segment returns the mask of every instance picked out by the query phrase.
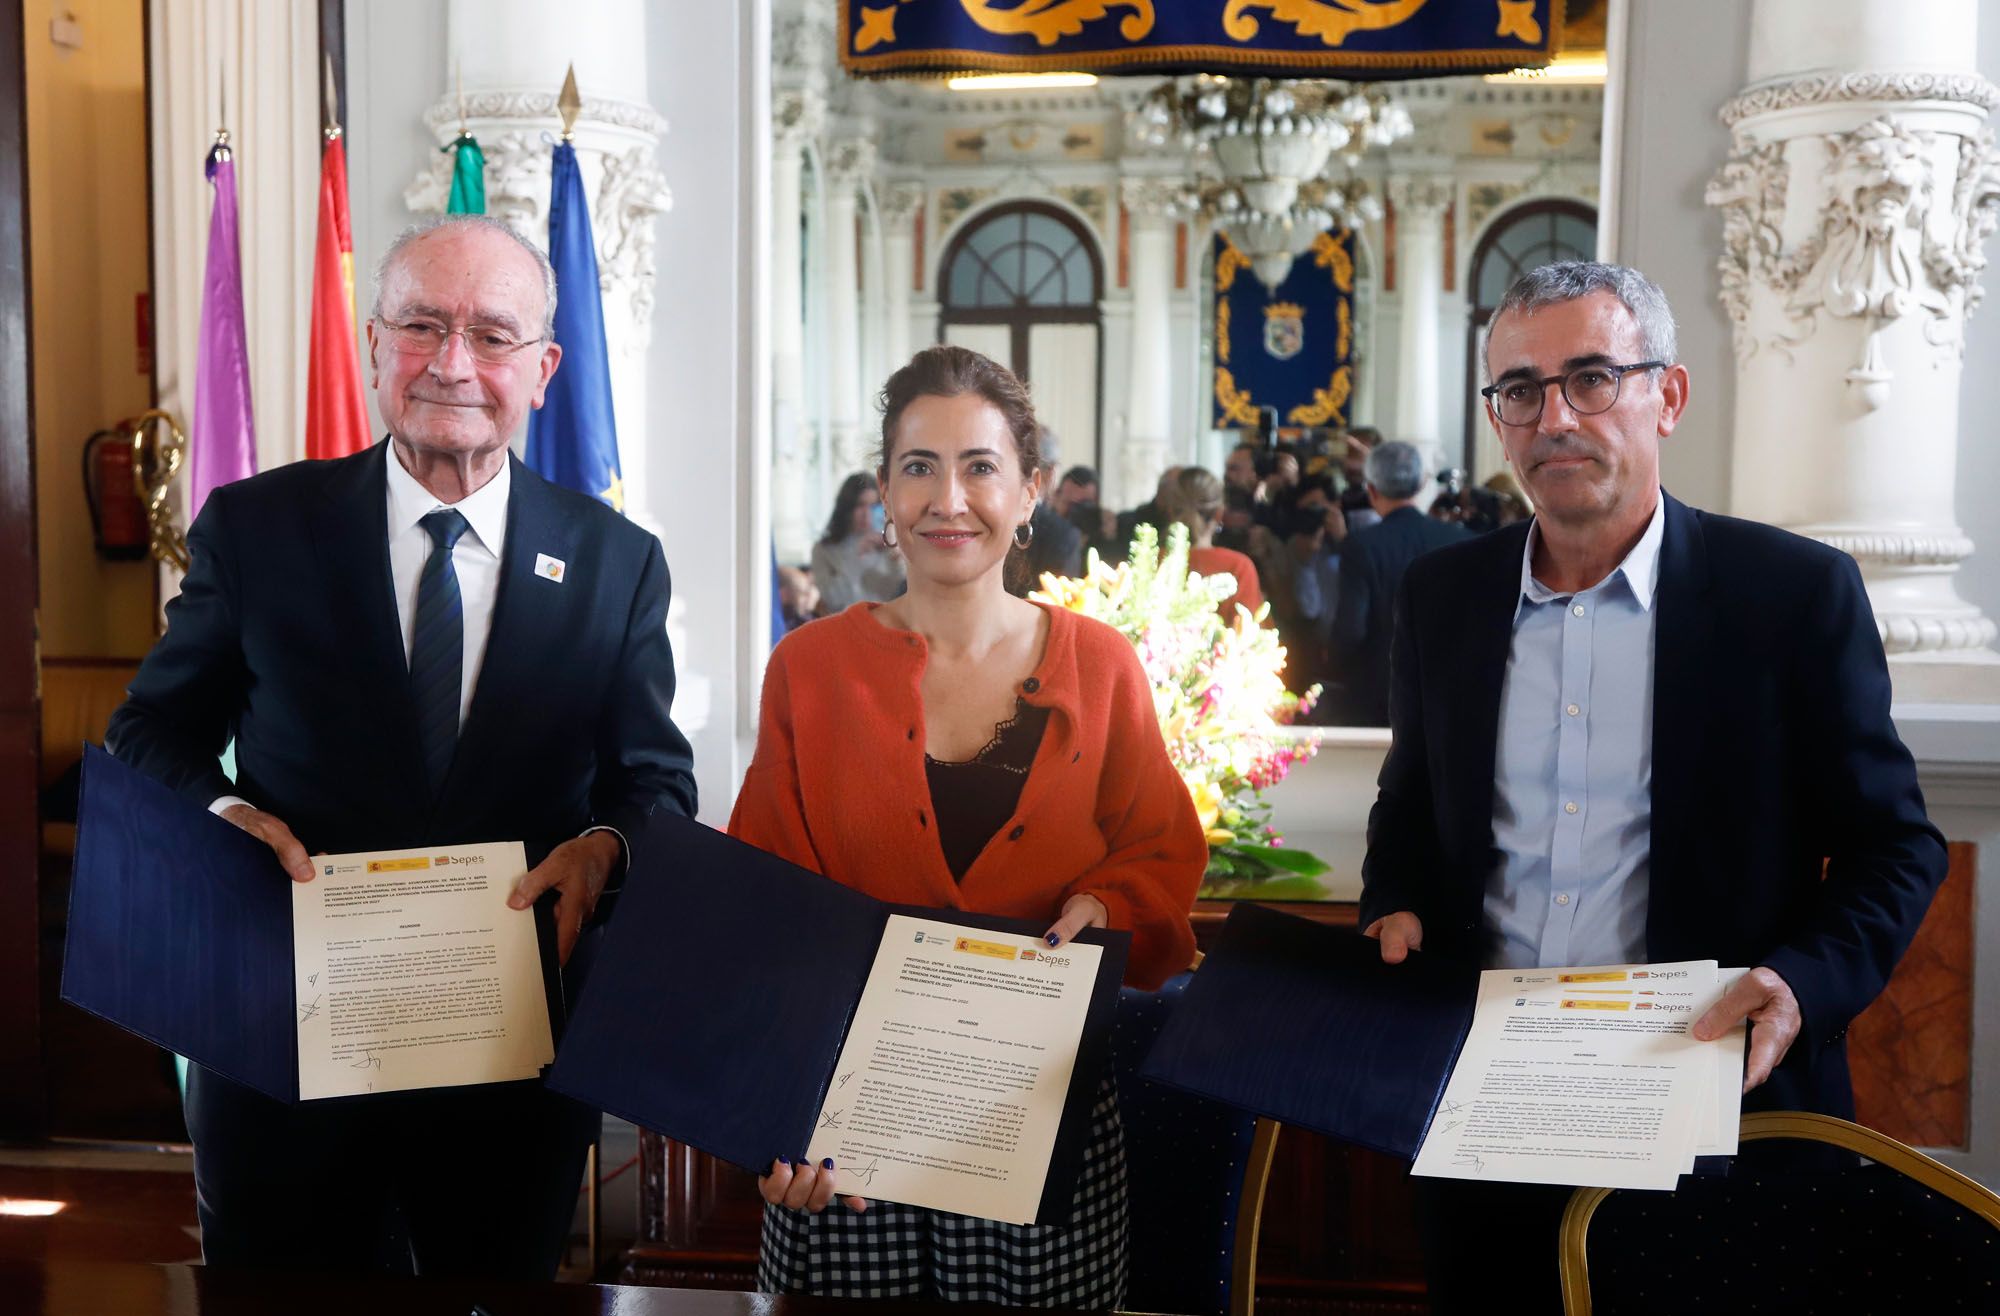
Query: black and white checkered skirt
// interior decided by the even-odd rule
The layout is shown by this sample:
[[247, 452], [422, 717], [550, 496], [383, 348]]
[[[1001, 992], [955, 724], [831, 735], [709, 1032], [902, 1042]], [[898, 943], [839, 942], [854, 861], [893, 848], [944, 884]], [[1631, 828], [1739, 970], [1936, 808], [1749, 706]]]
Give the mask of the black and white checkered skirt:
[[928, 1299], [1067, 1308], [1114, 1308], [1122, 1303], [1127, 1287], [1128, 1243], [1127, 1169], [1114, 1085], [1108, 1075], [1101, 1082], [1067, 1224], [1017, 1225], [874, 1200], [863, 1213], [851, 1212], [837, 1200], [818, 1215], [770, 1205], [765, 1209], [757, 1281], [763, 1292], [834, 1297]]

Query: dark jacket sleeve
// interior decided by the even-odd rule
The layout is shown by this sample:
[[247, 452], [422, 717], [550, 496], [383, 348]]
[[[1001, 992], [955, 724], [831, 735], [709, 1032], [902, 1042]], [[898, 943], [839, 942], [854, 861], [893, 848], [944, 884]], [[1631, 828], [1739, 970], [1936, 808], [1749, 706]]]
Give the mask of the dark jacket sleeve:
[[1367, 640], [1370, 603], [1375, 583], [1375, 571], [1366, 535], [1350, 535], [1342, 549], [1339, 572], [1340, 587], [1332, 634], [1336, 654], [1350, 655], [1360, 653]]
[[[1429, 924], [1435, 917], [1425, 897], [1424, 881], [1438, 882], [1445, 868], [1434, 805], [1417, 630], [1420, 605], [1414, 598], [1410, 580], [1421, 573], [1407, 573], [1398, 592], [1390, 654], [1390, 719], [1392, 742], [1378, 778], [1378, 797], [1369, 814], [1359, 918], [1363, 928], [1387, 914], [1408, 910]], [[1342, 562], [1342, 609], [1346, 608], [1346, 561]]]
[[617, 828], [630, 842], [640, 834], [647, 819], [658, 809], [693, 818], [698, 805], [690, 745], [669, 716], [677, 679], [666, 629], [671, 586], [664, 553], [656, 539], [646, 545], [645, 559], [629, 612], [622, 650], [598, 720], [596, 777], [592, 790], [593, 822]]
[[125, 700], [109, 721], [105, 744], [114, 755], [204, 807], [236, 790], [218, 763], [246, 693], [247, 671], [242, 652], [236, 577], [226, 519], [227, 497], [219, 490], [209, 498], [188, 533], [190, 565], [178, 596], [166, 606], [167, 630], [142, 663]]
[[1818, 1049], [1838, 1040], [1852, 1020], [1879, 994], [1914, 935], [1947, 871], [1944, 838], [1927, 818], [1913, 760], [1890, 719], [1891, 685], [1881, 643], [1857, 566], [1844, 554], [1830, 560], [1814, 600], [1803, 610], [1792, 667], [1810, 812], [1828, 858], [1824, 879], [1800, 914], [1796, 931], [1764, 961], [1790, 985], [1805, 1015], [1800, 1044]]

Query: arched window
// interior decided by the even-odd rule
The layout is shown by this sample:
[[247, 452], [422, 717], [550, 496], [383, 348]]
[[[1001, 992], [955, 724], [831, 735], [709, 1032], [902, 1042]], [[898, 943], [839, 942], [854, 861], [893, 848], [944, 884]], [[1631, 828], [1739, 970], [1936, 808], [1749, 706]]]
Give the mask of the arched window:
[[995, 208], [966, 225], [949, 243], [941, 261], [940, 340], [971, 347], [1006, 365], [1033, 386], [1037, 414], [1058, 439], [1062, 461], [1101, 464], [1100, 441], [1102, 258], [1087, 228], [1064, 210], [1050, 204], [1026, 201]]
[[[1508, 288], [1521, 274], [1543, 265], [1566, 260], [1595, 259], [1597, 213], [1591, 206], [1572, 200], [1552, 199], [1527, 203], [1504, 215], [1483, 234], [1470, 259], [1468, 281], [1467, 397], [1476, 398], [1482, 372], [1481, 354], [1485, 328]], [[1478, 474], [1482, 464], [1476, 460], [1479, 436], [1489, 430], [1482, 406], [1467, 405], [1464, 439], [1464, 464]]]

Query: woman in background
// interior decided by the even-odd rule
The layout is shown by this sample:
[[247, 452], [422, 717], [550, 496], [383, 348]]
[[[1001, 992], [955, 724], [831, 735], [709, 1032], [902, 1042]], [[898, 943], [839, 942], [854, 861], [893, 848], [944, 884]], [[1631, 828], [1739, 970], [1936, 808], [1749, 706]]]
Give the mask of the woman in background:
[[1225, 622], [1234, 624], [1238, 603], [1254, 614], [1264, 601], [1258, 571], [1252, 558], [1243, 552], [1215, 546], [1214, 539], [1224, 508], [1224, 489], [1217, 477], [1203, 468], [1189, 467], [1182, 470], [1169, 491], [1163, 510], [1169, 521], [1177, 521], [1189, 528], [1189, 570], [1202, 575], [1229, 574], [1236, 580], [1236, 592], [1223, 601], [1218, 609]]
[[[1194, 950], [1188, 915], [1208, 855], [1203, 830], [1161, 738], [1148, 681], [1128, 640], [1096, 620], [1008, 595], [1003, 581], [1010, 556], [1025, 547], [1041, 478], [1036, 425], [1024, 386], [1003, 367], [961, 346], [930, 347], [891, 377], [884, 388], [880, 481], [888, 536], [908, 561], [908, 593], [886, 605], [861, 604], [785, 637], [767, 667], [757, 748], [730, 821], [732, 835], [885, 901], [1045, 920], [1051, 947], [1092, 926], [1132, 931], [1126, 981], [1149, 988], [1188, 965]], [[923, 1298], [1078, 1308], [1114, 1308], [1125, 1296], [1127, 1232], [1123, 1138], [1109, 1073], [1102, 1077], [1068, 1223], [1021, 1226], [843, 1195], [839, 1166], [778, 1159], [758, 1182], [767, 1203], [759, 1268], [761, 1289], [823, 1296]]]
[[819, 615], [831, 615], [861, 601], [883, 602], [898, 595], [904, 587], [904, 566], [893, 546], [884, 541], [881, 499], [872, 477], [858, 472], [843, 480], [825, 531], [812, 550], [810, 562], [813, 582], [820, 594]]

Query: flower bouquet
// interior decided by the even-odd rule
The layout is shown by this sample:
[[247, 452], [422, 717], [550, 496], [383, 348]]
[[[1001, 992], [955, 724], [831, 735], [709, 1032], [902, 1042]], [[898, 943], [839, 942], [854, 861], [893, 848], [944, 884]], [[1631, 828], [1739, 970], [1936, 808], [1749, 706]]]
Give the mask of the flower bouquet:
[[1299, 696], [1285, 690], [1281, 674], [1286, 654], [1274, 631], [1262, 625], [1268, 602], [1254, 615], [1238, 604], [1234, 623], [1225, 623], [1216, 610], [1236, 589], [1233, 577], [1190, 574], [1186, 528], [1171, 526], [1164, 551], [1152, 526], [1139, 527], [1127, 563], [1113, 567], [1091, 551], [1083, 579], [1044, 575], [1035, 598], [1110, 624], [1132, 642], [1152, 685], [1155, 707], [1169, 754], [1189, 791], [1209, 840], [1209, 861], [1201, 896], [1276, 900], [1318, 898], [1327, 864], [1307, 852], [1286, 847], [1273, 827], [1263, 792], [1283, 779], [1294, 764], [1315, 754], [1315, 742], [1280, 740], [1275, 732], [1310, 709], [1319, 692], [1317, 685]]

